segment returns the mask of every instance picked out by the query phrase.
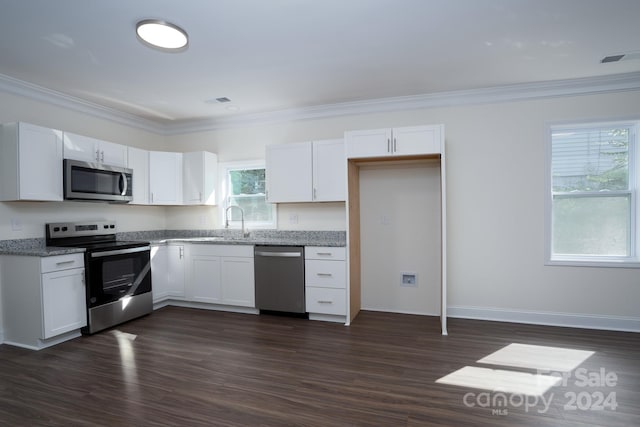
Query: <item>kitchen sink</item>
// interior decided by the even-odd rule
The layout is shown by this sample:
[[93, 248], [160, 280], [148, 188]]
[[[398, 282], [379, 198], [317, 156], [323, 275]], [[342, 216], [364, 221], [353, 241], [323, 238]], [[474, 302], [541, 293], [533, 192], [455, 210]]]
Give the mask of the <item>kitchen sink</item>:
[[179, 240], [187, 242], [212, 242], [225, 241], [238, 240], [236, 239], [231, 238], [227, 238], [220, 236], [216, 236], [214, 237], [201, 237], [185, 238], [179, 239]]

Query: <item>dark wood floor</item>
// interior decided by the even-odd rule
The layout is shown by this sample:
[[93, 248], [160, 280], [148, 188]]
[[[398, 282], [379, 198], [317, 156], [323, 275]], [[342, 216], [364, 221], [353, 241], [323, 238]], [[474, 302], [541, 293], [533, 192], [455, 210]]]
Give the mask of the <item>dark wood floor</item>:
[[[150, 426], [170, 425], [261, 426], [292, 425], [319, 426], [363, 425], [378, 426], [431, 425], [456, 426], [640, 426], [640, 334], [596, 331], [450, 319], [449, 337], [440, 336], [438, 318], [365, 312], [361, 313], [352, 326], [272, 316], [256, 316], [172, 307], [166, 307], [144, 318], [89, 337], [83, 337], [37, 352], [0, 345], [0, 426], [93, 426], [97, 425]], [[618, 407], [614, 410], [568, 410], [566, 393], [586, 391], [571, 384], [552, 388], [553, 399], [547, 412], [541, 413], [542, 405], [527, 409], [517, 401], [499, 414], [490, 407], [464, 404], [465, 393], [482, 391], [434, 383], [438, 379], [464, 366], [480, 366], [475, 361], [513, 342], [590, 350], [597, 352], [582, 365], [591, 372], [615, 372], [619, 379], [614, 387], [587, 388], [589, 393], [614, 391]]]

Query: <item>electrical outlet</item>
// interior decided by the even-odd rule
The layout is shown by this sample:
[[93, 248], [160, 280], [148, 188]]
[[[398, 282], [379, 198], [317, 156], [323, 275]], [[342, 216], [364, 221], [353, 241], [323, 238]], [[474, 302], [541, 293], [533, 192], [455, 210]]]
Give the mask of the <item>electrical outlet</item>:
[[298, 224], [299, 218], [298, 214], [296, 213], [289, 215], [289, 223], [292, 224]]
[[380, 217], [380, 221], [381, 225], [385, 225], [386, 226], [391, 224], [391, 220], [389, 216], [387, 215], [383, 215]]
[[17, 218], [13, 218], [12, 217], [11, 222], [12, 231], [22, 231], [23, 227], [21, 219]]
[[417, 273], [413, 272], [402, 272], [401, 275], [401, 279], [400, 286], [405, 287], [417, 287]]

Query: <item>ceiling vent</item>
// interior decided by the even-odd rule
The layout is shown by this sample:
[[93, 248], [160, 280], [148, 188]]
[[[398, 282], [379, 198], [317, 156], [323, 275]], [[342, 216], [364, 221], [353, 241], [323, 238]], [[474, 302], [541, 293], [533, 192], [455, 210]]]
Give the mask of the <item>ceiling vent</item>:
[[623, 54], [619, 54], [621, 55], [613, 55], [604, 57], [600, 62], [602, 63], [606, 63], [617, 62], [626, 56]]
[[220, 103], [227, 103], [232, 101], [229, 98], [225, 97], [218, 97], [220, 98], [216, 98], [216, 101]]
[[640, 51], [634, 51], [630, 52], [624, 53], [619, 54], [611, 55], [605, 57], [599, 62], [604, 63], [609, 63], [623, 61], [636, 60], [640, 59]]

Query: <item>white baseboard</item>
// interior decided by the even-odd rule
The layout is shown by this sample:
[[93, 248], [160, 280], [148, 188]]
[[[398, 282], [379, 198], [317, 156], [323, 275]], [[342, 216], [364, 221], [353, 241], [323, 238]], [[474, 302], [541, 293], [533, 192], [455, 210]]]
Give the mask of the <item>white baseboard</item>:
[[640, 332], [640, 318], [615, 316], [577, 314], [572, 313], [544, 312], [478, 307], [450, 306], [447, 309], [448, 317], [455, 318], [459, 318], [508, 322], [554, 326], [630, 332]]
[[192, 302], [169, 299], [155, 303], [154, 304], [154, 310], [162, 308], [166, 306], [173, 306], [189, 308], [203, 309], [210, 310], [231, 312], [245, 314], [259, 314], [259, 310], [254, 308], [235, 306], [221, 305], [209, 303]]

